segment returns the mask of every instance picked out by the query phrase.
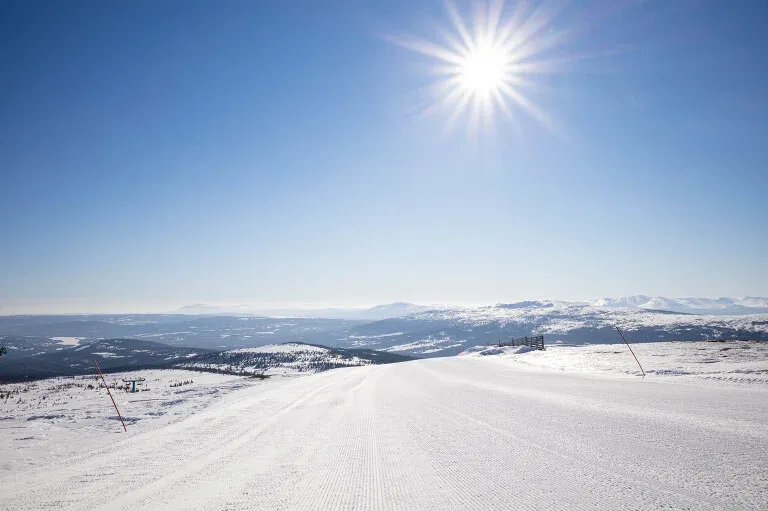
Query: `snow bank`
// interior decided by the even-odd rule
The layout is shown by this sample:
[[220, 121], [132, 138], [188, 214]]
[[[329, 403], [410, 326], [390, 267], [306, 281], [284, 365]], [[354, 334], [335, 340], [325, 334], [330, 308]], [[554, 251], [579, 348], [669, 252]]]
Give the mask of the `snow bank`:
[[459, 355], [462, 356], [468, 356], [466, 355], [479, 356], [506, 355], [510, 355], [528, 353], [537, 349], [529, 346], [476, 346], [466, 350]]

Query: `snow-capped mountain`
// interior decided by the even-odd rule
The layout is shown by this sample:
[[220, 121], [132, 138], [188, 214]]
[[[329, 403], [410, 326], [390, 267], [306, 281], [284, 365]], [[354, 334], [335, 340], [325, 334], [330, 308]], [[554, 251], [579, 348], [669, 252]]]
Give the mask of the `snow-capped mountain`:
[[611, 298], [602, 298], [592, 302], [592, 306], [604, 308], [638, 308], [700, 314], [720, 314], [724, 315], [763, 314], [768, 313], [768, 298], [760, 297], [729, 297], [711, 298], [693, 297], [673, 298], [657, 296], [636, 295], [627, 297]]

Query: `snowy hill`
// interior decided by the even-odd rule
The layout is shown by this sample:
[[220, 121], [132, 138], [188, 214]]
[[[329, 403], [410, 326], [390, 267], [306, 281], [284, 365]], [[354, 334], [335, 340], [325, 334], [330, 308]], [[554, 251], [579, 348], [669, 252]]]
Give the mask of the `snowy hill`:
[[187, 369], [201, 369], [243, 374], [251, 374], [282, 375], [318, 372], [336, 368], [400, 362], [411, 360], [411, 357], [383, 352], [360, 349], [336, 349], [320, 346], [298, 343], [288, 343], [277, 345], [270, 345], [253, 348], [246, 348], [205, 354], [177, 364], [176, 367]]

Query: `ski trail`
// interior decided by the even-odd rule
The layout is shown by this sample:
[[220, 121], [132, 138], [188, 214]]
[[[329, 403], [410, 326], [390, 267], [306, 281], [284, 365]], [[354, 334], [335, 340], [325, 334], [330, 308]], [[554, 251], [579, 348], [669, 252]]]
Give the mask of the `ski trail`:
[[644, 381], [595, 379], [543, 372], [517, 371], [496, 363], [462, 357], [337, 370], [243, 389], [184, 421], [117, 441], [112, 445], [73, 457], [49, 476], [43, 469], [20, 473], [0, 499], [0, 510], [46, 509], [377, 510], [571, 509], [576, 510], [649, 509], [768, 509], [768, 451], [764, 434], [768, 419], [765, 390], [740, 388], [699, 390], [696, 386], [652, 384]]

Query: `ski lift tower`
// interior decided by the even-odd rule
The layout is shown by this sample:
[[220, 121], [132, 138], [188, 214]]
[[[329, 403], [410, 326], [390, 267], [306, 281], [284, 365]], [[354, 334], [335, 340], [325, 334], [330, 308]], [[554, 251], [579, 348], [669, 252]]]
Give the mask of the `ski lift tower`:
[[123, 382], [132, 384], [131, 388], [131, 392], [133, 393], [137, 392], [136, 387], [137, 384], [141, 385], [145, 380], [145, 378], [136, 378], [134, 379], [122, 379]]

